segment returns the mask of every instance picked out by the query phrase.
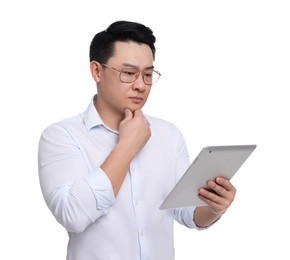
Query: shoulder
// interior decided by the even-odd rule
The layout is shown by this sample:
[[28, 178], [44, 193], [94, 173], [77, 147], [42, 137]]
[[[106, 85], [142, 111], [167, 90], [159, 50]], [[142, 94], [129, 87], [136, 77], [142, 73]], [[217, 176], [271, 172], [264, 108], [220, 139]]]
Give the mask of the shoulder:
[[150, 124], [150, 125], [154, 131], [159, 132], [164, 135], [164, 134], [168, 134], [172, 136], [182, 136], [181, 132], [177, 126], [172, 122], [167, 120], [152, 116], [148, 115], [145, 115], [146, 118]]
[[149, 115], [145, 114], [145, 116], [149, 123], [154, 126], [158, 126], [172, 128], [177, 128], [177, 126], [172, 122], [164, 119]]
[[80, 128], [84, 125], [83, 123], [83, 119], [84, 117], [82, 112], [81, 114], [80, 114], [63, 119], [50, 124], [46, 127], [44, 129], [42, 133], [42, 135], [47, 134], [51, 134], [56, 133], [54, 134], [61, 133], [65, 133], [69, 134], [72, 130], [73, 129]]
[[[186, 141], [183, 135], [183, 134], [177, 126], [173, 123], [169, 121], [159, 118], [145, 115], [147, 120], [149, 121], [151, 129], [151, 134], [152, 142], [155, 142], [166, 149], [170, 151], [176, 152], [177, 157], [175, 158], [181, 158], [181, 160], [184, 160], [184, 165], [188, 166], [189, 157], [186, 144]], [[183, 170], [180, 172], [183, 172], [184, 168]]]

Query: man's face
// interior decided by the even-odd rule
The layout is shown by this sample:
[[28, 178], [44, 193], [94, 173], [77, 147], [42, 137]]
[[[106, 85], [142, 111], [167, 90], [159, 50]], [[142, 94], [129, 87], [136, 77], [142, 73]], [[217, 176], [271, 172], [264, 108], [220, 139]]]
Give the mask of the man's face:
[[[151, 89], [151, 85], [146, 85], [143, 80], [142, 72], [146, 69], [153, 69], [153, 57], [152, 52], [149, 46], [145, 44], [140, 44], [133, 42], [116, 42], [114, 55], [108, 60], [106, 64], [108, 67], [102, 65], [100, 72], [100, 81], [98, 85], [98, 95], [97, 102], [102, 102], [102, 108], [111, 111], [108, 113], [119, 114], [123, 114], [125, 108], [129, 108], [132, 112], [137, 109], [141, 109], [145, 104]], [[140, 72], [140, 74], [136, 81], [129, 83], [125, 83], [120, 80], [120, 72], [113, 69], [121, 70], [124, 69], [131, 69], [136, 67]]]

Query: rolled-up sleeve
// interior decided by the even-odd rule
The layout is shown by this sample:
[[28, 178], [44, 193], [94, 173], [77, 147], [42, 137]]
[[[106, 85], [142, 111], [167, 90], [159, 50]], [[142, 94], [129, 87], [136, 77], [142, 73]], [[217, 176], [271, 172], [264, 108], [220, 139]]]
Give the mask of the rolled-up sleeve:
[[94, 194], [95, 198], [97, 202], [97, 208], [100, 210], [108, 210], [115, 200], [115, 198], [112, 186], [110, 181], [107, 176], [100, 167], [92, 174], [90, 174], [85, 177], [87, 182], [89, 185]]
[[39, 177], [40, 183], [44, 198], [50, 210], [59, 223], [63, 225], [69, 232], [81, 232], [90, 224], [106, 213], [114, 201], [114, 193], [110, 181], [99, 166], [95, 169], [91, 169], [87, 162], [86, 156], [78, 143], [65, 128], [60, 125], [56, 124], [44, 130], [40, 139], [38, 155]]
[[196, 208], [197, 207], [189, 207], [187, 208], [175, 209], [174, 212], [174, 217], [176, 221], [185, 226], [189, 228], [200, 230], [203, 230], [209, 228], [207, 227], [200, 227], [195, 224], [194, 219], [194, 212]]

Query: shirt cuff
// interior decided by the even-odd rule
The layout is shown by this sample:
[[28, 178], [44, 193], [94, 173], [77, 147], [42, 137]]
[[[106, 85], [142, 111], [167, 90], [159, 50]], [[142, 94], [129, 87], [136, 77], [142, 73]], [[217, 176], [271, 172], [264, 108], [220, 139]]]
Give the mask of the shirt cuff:
[[[197, 226], [195, 223], [194, 221], [194, 224], [196, 229], [201, 230], [207, 229], [217, 222], [221, 217], [221, 215], [219, 218], [214, 221], [214, 222], [207, 226], [203, 227]], [[195, 207], [192, 213], [194, 216], [194, 212], [197, 207]]]
[[203, 230], [209, 228], [207, 227], [201, 227], [197, 226], [195, 222], [194, 221], [194, 212], [196, 208], [197, 207], [186, 207], [188, 208], [184, 208], [180, 209], [182, 213], [181, 213], [183, 221], [184, 224], [188, 227], [194, 229], [192, 228], [199, 230]]
[[114, 202], [115, 200], [114, 192], [110, 181], [107, 176], [101, 168], [97, 169], [86, 176], [86, 180], [92, 191], [95, 197], [97, 205], [97, 209], [102, 210], [108, 210]]

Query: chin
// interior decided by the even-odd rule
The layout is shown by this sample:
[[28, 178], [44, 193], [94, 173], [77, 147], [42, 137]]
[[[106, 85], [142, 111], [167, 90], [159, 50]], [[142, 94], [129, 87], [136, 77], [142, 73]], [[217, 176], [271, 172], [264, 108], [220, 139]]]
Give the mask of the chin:
[[136, 103], [135, 105], [131, 105], [127, 107], [133, 112], [136, 110], [141, 110], [143, 107], [143, 103], [142, 105], [138, 104], [138, 106]]

